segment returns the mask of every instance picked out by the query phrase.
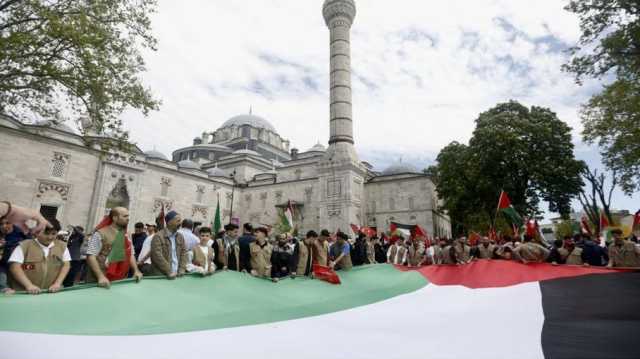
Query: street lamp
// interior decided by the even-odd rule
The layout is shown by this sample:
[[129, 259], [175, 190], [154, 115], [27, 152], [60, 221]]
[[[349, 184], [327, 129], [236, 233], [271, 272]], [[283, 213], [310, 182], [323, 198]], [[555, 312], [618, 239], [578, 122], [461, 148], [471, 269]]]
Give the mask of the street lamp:
[[230, 177], [232, 181], [232, 188], [231, 199], [230, 214], [230, 218], [229, 223], [232, 223], [233, 217], [233, 211], [234, 195], [236, 183], [237, 183], [235, 179], [236, 172], [235, 168], [232, 173], [231, 172]]

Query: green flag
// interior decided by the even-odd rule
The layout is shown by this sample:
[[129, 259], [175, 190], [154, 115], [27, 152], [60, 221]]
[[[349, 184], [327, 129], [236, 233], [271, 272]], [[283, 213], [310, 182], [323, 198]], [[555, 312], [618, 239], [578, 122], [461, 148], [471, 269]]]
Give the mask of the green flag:
[[513, 226], [519, 228], [523, 226], [524, 222], [522, 218], [515, 209], [512, 205], [510, 200], [506, 192], [502, 191], [500, 197], [498, 205], [498, 211], [501, 211], [509, 220]]
[[215, 215], [212, 226], [213, 227], [214, 235], [218, 233], [219, 233], [222, 228], [221, 219], [220, 209], [220, 205], [219, 196], [218, 197], [218, 201], [216, 209]]

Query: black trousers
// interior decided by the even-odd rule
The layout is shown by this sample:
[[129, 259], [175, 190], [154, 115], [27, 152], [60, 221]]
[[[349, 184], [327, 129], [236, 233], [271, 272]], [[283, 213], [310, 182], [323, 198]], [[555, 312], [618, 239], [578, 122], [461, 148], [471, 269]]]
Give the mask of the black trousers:
[[71, 287], [74, 285], [75, 279], [78, 274], [82, 272], [83, 268], [85, 265], [85, 260], [72, 260], [70, 263], [70, 268], [69, 272], [63, 282], [63, 286], [66, 288], [67, 287]]

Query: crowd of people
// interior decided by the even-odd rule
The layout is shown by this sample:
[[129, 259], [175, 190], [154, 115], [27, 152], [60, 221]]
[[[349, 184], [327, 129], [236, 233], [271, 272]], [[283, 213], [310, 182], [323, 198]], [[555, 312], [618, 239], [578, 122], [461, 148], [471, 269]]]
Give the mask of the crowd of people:
[[[213, 233], [211, 228], [204, 226], [195, 227], [192, 220], [183, 218], [175, 210], [166, 214], [164, 228], [158, 229], [156, 224], [135, 223], [132, 235], [128, 236], [129, 214], [126, 208], [114, 208], [95, 230], [85, 235], [84, 228], [76, 226], [64, 232], [56, 220], [47, 221], [36, 213], [2, 201], [0, 208], [0, 246], [3, 250], [0, 262], [0, 289], [7, 294], [22, 290], [35, 295], [44, 291], [54, 293], [80, 283], [94, 283], [107, 289], [113, 281], [129, 278], [140, 280], [145, 276], [162, 276], [172, 280], [189, 273], [196, 273], [207, 276], [219, 271], [238, 271], [276, 282], [283, 278], [301, 276], [314, 277], [314, 264], [337, 270], [348, 270], [358, 265], [385, 263], [415, 267], [430, 265], [464, 265], [478, 259], [518, 261], [524, 263], [551, 263], [555, 265], [574, 265], [620, 267], [640, 267], [640, 248], [635, 237], [624, 239], [620, 230], [613, 230], [613, 242], [608, 246], [602, 246], [588, 235], [569, 236], [550, 245], [532, 236], [503, 236], [497, 241], [482, 236], [476, 243], [471, 243], [465, 236], [454, 239], [438, 238], [433, 242], [422, 236], [405, 236], [395, 233], [378, 237], [375, 232], [362, 230], [353, 239], [344, 232], [331, 233], [327, 230], [309, 231], [300, 239], [289, 234], [271, 235], [266, 227], [255, 228], [248, 222], [241, 227], [231, 223], [218, 233]], [[23, 224], [26, 218], [35, 222], [30, 228]], [[1, 205], [5, 203], [5, 213]]]

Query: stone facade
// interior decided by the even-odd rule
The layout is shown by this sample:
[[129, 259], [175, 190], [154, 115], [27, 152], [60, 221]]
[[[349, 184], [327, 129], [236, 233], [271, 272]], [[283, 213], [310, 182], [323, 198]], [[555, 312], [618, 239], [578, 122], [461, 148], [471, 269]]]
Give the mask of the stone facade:
[[66, 126], [45, 121], [30, 125], [0, 115], [0, 151], [2, 159], [0, 198], [24, 206], [38, 208], [49, 216], [55, 216], [64, 225], [81, 225], [91, 229], [113, 206], [124, 206], [130, 209], [131, 222], [153, 222], [162, 209], [176, 210], [184, 216], [202, 224], [211, 224], [217, 203], [221, 206], [223, 223], [232, 221], [270, 226], [280, 222], [282, 209], [290, 200], [295, 210], [294, 219], [300, 232], [323, 229], [350, 231], [350, 224], [374, 226], [381, 232], [388, 230], [391, 221], [421, 225], [432, 235], [449, 235], [451, 231], [448, 217], [439, 211], [436, 190], [430, 178], [410, 165], [399, 162], [378, 173], [368, 163], [360, 161], [354, 147], [350, 63], [350, 30], [356, 13], [354, 0], [325, 0], [323, 15], [330, 32], [331, 69], [329, 147], [318, 144], [303, 152], [291, 147], [289, 141], [282, 138], [268, 121], [251, 113], [234, 117], [226, 121], [215, 131], [205, 131], [188, 146], [175, 150], [170, 159], [156, 150], [144, 152], [136, 147], [131, 154], [99, 151], [100, 134], [92, 133], [90, 137], [82, 137]]

